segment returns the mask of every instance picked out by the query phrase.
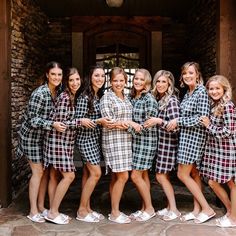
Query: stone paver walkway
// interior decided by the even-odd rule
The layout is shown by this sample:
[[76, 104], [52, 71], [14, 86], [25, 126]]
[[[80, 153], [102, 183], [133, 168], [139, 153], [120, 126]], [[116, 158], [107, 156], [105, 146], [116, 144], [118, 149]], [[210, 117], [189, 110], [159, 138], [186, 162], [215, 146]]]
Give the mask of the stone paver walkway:
[[[107, 218], [99, 223], [86, 223], [75, 220], [76, 211], [78, 207], [80, 192], [80, 177], [77, 177], [77, 181], [71, 186], [61, 206], [61, 211], [69, 215], [73, 218], [68, 225], [56, 225], [52, 223], [34, 223], [26, 218], [29, 209], [27, 191], [26, 191], [7, 208], [0, 209], [0, 236], [117, 236], [158, 236], [190, 236], [194, 235], [201, 236], [236, 236], [236, 228], [223, 229], [215, 226], [215, 218], [201, 225], [197, 225], [193, 222], [181, 223], [178, 219], [170, 222], [165, 222], [156, 216], [147, 222], [141, 223], [135, 222], [125, 225], [121, 225], [110, 222]], [[99, 182], [92, 197], [92, 205], [96, 211], [102, 212], [106, 217], [110, 211], [110, 203], [108, 190], [109, 178], [103, 176]], [[135, 188], [130, 181], [125, 188], [121, 203], [121, 210], [128, 214], [139, 209], [140, 199]], [[191, 195], [184, 186], [175, 180], [175, 190], [178, 207], [182, 214], [191, 211], [192, 205], [192, 199]], [[163, 208], [166, 200], [164, 194], [159, 185], [155, 181], [152, 177], [152, 192], [153, 204], [156, 210]], [[224, 209], [215, 206], [215, 197], [207, 186], [204, 193], [208, 200], [215, 210], [218, 218], [224, 214]]]

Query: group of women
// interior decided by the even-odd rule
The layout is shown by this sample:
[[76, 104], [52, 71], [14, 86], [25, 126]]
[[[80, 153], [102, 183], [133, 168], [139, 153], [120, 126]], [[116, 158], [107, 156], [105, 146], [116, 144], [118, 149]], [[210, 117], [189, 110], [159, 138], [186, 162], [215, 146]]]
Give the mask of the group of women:
[[[107, 216], [110, 221], [122, 224], [129, 223], [133, 220], [140, 221], [146, 221], [158, 214], [166, 222], [178, 218], [182, 221], [194, 220], [197, 224], [202, 223], [212, 218], [216, 214], [204, 197], [201, 187], [201, 176], [208, 180], [209, 185], [226, 207], [227, 212], [224, 216], [216, 220], [216, 225], [223, 227], [231, 227], [236, 226], [236, 186], [235, 182], [236, 172], [236, 108], [231, 100], [232, 96], [231, 86], [225, 77], [218, 75], [211, 77], [204, 88], [199, 66], [196, 62], [187, 62], [182, 66], [180, 82], [182, 87], [186, 87], [187, 91], [180, 104], [174, 78], [170, 71], [161, 70], [156, 73], [153, 79], [147, 69], [137, 69], [133, 78], [133, 86], [129, 98], [123, 93], [127, 82], [127, 75], [123, 69], [118, 67], [113, 68], [110, 73], [110, 89], [104, 93], [105, 74], [104, 69], [100, 66], [91, 67], [87, 78], [83, 80], [75, 68], [70, 68], [64, 77], [60, 63], [50, 62], [46, 69], [46, 82], [32, 93], [19, 134], [19, 146], [17, 152], [19, 156], [27, 156], [32, 172], [29, 184], [30, 214], [26, 217], [35, 222], [41, 222], [50, 221], [57, 224], [68, 224], [71, 218], [59, 211], [60, 204], [75, 176], [75, 167], [73, 161], [74, 144], [78, 149], [83, 162], [82, 189], [76, 220], [90, 222], [98, 222], [106, 218], [101, 214], [91, 209], [90, 199], [94, 189], [101, 176], [100, 162], [103, 155], [106, 166], [106, 173], [110, 172], [111, 178], [109, 189], [111, 201], [111, 213]], [[176, 205], [174, 190], [169, 178], [169, 173], [177, 166], [177, 177], [182, 181], [194, 197], [194, 207], [192, 211], [182, 216]], [[122, 194], [129, 176], [136, 187], [142, 199], [141, 208], [129, 215], [122, 212], [119, 207]], [[166, 195], [168, 202], [167, 207], [155, 212], [151, 198], [150, 190], [149, 171], [152, 167], [155, 162], [156, 179], [162, 187]], [[49, 211], [44, 206], [44, 201], [47, 188], [49, 197]], [[230, 197], [223, 186], [226, 182], [230, 190]]]

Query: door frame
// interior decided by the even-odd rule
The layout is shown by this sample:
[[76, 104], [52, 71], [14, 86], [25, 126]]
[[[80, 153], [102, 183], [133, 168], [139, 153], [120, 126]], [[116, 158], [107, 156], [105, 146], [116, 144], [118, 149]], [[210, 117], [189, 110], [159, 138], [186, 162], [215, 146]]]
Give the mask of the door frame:
[[[147, 69], [151, 69], [151, 57], [150, 53], [151, 37], [150, 32], [140, 27], [132, 25], [128, 26], [123, 24], [115, 23], [107, 24], [96, 25], [96, 27], [91, 28], [87, 31], [84, 32], [83, 44], [83, 48], [84, 68], [88, 68], [91, 65], [95, 64], [96, 56], [96, 47], [100, 47], [102, 43], [113, 44], [117, 39], [120, 44], [123, 41], [128, 40], [126, 41], [131, 47], [132, 43], [141, 50], [139, 52], [140, 54], [140, 67], [143, 67]], [[120, 38], [118, 39], [110, 37], [106, 37], [106, 33], [108, 35], [115, 34]]]

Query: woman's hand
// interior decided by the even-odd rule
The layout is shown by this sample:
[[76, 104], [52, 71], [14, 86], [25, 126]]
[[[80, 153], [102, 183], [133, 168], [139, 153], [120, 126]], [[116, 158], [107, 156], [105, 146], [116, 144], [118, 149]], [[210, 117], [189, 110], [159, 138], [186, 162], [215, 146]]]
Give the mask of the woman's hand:
[[160, 118], [154, 117], [150, 117], [149, 119], [144, 122], [144, 128], [148, 128], [152, 127], [156, 125], [161, 125], [163, 122], [164, 121]]
[[201, 116], [200, 119], [200, 123], [207, 128], [208, 128], [211, 123], [209, 117], [205, 116]]
[[143, 126], [137, 123], [132, 121], [128, 121], [129, 125], [136, 131], [134, 132], [140, 133], [142, 131], [143, 127]]
[[53, 128], [54, 128], [59, 132], [65, 132], [66, 128], [67, 128], [65, 124], [61, 122], [53, 122], [53, 126], [52, 124]]
[[129, 122], [127, 121], [118, 121], [117, 123], [116, 121], [115, 128], [123, 130], [127, 130], [129, 127]]
[[173, 120], [169, 121], [166, 127], [166, 129], [168, 132], [171, 131], [175, 130], [177, 128], [178, 124], [177, 123], [177, 119], [171, 119]]
[[87, 128], [95, 128], [96, 127], [96, 123], [91, 120], [92, 119], [86, 118], [81, 118], [80, 121], [81, 121], [81, 125]]
[[96, 123], [103, 126], [104, 127], [109, 128], [113, 128], [114, 126], [114, 121], [111, 119], [107, 117], [103, 117], [98, 119], [97, 118]]

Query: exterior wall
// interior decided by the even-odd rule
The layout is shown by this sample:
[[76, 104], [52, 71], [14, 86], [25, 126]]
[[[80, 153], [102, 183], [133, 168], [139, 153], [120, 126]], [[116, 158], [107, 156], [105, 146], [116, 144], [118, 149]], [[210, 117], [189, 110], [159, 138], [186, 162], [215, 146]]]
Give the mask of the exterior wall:
[[187, 40], [186, 45], [188, 45], [187, 49], [188, 53], [188, 58], [187, 56], [188, 61], [195, 61], [199, 63], [201, 67], [202, 73], [204, 78], [211, 76], [216, 73], [216, 51], [217, 29], [217, 17], [218, 11], [217, 4], [218, 0], [199, 0], [196, 4], [192, 6], [192, 10], [189, 13], [188, 25], [187, 34]]
[[71, 64], [71, 29], [67, 19], [60, 19], [49, 22], [48, 18], [37, 5], [35, 0], [12, 0], [11, 13], [11, 26], [12, 30], [11, 35], [11, 56], [12, 56], [10, 64], [12, 98], [11, 101], [12, 114], [11, 112], [12, 128], [12, 197], [14, 198], [18, 196], [21, 192], [28, 185], [28, 181], [31, 173], [30, 169], [25, 158], [16, 158], [15, 153], [18, 142], [17, 139], [17, 132], [19, 129], [21, 124], [21, 120], [27, 105], [30, 95], [34, 89], [42, 83], [41, 78], [44, 72], [45, 64], [51, 60], [56, 60], [67, 66]]
[[45, 57], [47, 49], [47, 26], [48, 22], [45, 14], [41, 12], [40, 8], [36, 4], [34, 0], [12, 0], [11, 13], [11, 26], [12, 30], [11, 41], [11, 81], [12, 98], [11, 102], [12, 114], [11, 113], [12, 121], [12, 178], [13, 198], [23, 190], [27, 186], [30, 173], [27, 162], [24, 158], [17, 159], [15, 156], [15, 152], [17, 144], [17, 132], [21, 123], [21, 118], [25, 110], [30, 95], [32, 91], [39, 83], [39, 78], [42, 74], [47, 58]]

